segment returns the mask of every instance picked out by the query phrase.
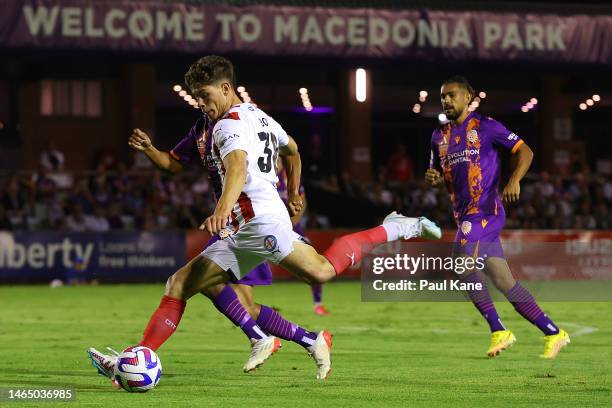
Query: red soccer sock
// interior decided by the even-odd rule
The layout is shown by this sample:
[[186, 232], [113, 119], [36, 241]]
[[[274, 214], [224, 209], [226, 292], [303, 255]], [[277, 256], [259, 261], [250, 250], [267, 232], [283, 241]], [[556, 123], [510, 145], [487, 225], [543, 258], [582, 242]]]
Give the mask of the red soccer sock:
[[159, 306], [153, 314], [144, 332], [143, 338], [138, 345], [146, 346], [155, 351], [174, 333], [180, 321], [186, 306], [186, 302], [182, 300], [170, 297], [165, 295], [162, 298]]
[[358, 262], [362, 259], [363, 254], [367, 253], [377, 246], [387, 242], [387, 232], [383, 226], [379, 226], [374, 228], [343, 236], [336, 240], [323, 254], [327, 258], [334, 268], [337, 275], [341, 274], [345, 269]]

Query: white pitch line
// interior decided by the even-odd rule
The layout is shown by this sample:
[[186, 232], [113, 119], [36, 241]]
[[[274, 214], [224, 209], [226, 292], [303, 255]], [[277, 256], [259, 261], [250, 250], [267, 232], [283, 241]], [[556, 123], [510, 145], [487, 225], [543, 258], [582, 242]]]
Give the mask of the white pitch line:
[[561, 326], [564, 326], [575, 329], [575, 331], [570, 332], [571, 337], [578, 337], [584, 335], [593, 333], [599, 330], [597, 327], [586, 326], [574, 323], [561, 323]]

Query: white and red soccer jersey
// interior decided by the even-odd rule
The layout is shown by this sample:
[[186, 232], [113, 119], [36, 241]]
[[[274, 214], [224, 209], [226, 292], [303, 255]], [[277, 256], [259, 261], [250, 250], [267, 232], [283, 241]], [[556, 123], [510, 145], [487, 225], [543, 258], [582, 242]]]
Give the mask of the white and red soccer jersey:
[[264, 112], [253, 105], [248, 103], [243, 103], [232, 107], [226, 115], [216, 123], [213, 130], [212, 149], [212, 159], [218, 171], [223, 184], [226, 172], [222, 160], [231, 152], [235, 150], [244, 150], [247, 154], [247, 174], [246, 181], [241, 194], [231, 213], [231, 222], [236, 230], [256, 216], [267, 214], [289, 218], [286, 208], [276, 191], [277, 175], [277, 163], [279, 147], [288, 145], [288, 135], [278, 123]]

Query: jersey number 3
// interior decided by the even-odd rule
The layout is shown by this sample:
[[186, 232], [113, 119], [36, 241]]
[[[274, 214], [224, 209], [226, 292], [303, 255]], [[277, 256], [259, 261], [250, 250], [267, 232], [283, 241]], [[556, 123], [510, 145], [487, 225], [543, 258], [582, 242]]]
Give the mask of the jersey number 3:
[[[278, 157], [278, 144], [276, 136], [274, 134], [265, 132], [259, 132], [258, 135], [260, 141], [265, 142], [263, 151], [264, 155], [259, 157], [258, 161], [258, 165], [261, 172], [265, 173], [269, 173], [275, 165], [277, 161]], [[271, 141], [272, 146], [269, 145]]]

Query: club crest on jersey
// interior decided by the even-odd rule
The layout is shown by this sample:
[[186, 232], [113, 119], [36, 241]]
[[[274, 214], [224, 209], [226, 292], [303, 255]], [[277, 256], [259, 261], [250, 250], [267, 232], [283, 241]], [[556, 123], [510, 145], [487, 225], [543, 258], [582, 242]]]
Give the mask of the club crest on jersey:
[[476, 143], [479, 141], [479, 137], [477, 132], [474, 128], [467, 133], [467, 138], [470, 143]]
[[275, 236], [271, 235], [268, 235], [264, 237], [264, 247], [267, 251], [272, 252], [274, 252], [277, 248], [277, 240]]
[[472, 226], [471, 222], [467, 221], [463, 221], [460, 228], [461, 228], [461, 230], [464, 235], [468, 235], [470, 232], [472, 228]]

